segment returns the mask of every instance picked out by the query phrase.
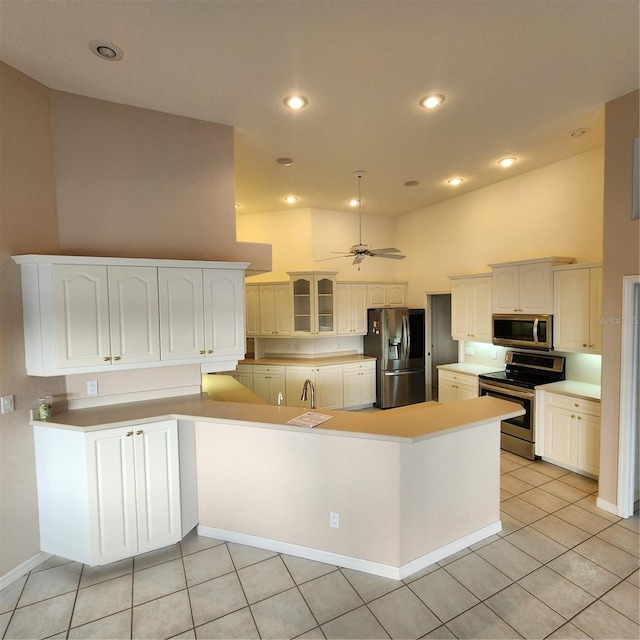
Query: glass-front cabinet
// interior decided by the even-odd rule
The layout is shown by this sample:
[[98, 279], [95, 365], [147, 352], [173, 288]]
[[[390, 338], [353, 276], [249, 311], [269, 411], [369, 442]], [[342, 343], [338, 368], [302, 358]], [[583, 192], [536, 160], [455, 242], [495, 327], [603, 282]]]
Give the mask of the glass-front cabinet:
[[302, 335], [330, 335], [336, 333], [334, 308], [335, 309], [336, 272], [289, 272], [291, 283], [293, 318], [293, 334]]

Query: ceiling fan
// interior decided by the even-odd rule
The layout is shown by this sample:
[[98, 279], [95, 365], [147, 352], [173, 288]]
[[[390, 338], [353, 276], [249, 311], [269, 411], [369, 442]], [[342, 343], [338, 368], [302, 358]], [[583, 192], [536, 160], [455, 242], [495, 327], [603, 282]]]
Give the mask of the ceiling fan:
[[365, 171], [359, 170], [354, 172], [358, 180], [358, 211], [359, 239], [358, 243], [351, 246], [348, 252], [329, 252], [339, 254], [338, 256], [322, 259], [320, 260], [327, 260], [334, 259], [338, 257], [354, 257], [352, 264], [359, 266], [366, 256], [402, 260], [407, 256], [400, 254], [400, 250], [392, 247], [390, 248], [374, 249], [370, 245], [362, 243], [361, 192], [361, 179], [365, 175]]

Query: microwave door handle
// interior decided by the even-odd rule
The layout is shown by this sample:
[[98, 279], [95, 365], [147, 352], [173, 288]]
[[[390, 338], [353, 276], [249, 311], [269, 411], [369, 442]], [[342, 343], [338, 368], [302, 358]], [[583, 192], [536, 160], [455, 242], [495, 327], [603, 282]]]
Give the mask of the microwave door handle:
[[539, 342], [538, 333], [538, 329], [539, 319], [537, 316], [534, 320], [533, 327], [533, 339], [534, 343], [538, 344]]

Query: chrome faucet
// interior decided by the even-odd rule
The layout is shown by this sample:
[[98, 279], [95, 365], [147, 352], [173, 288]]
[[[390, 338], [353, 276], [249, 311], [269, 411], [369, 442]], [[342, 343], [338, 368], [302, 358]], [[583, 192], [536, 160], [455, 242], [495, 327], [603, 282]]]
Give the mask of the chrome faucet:
[[311, 390], [311, 403], [310, 408], [315, 410], [315, 391], [313, 383], [311, 380], [307, 379], [304, 383], [301, 398], [302, 401], [306, 401], [307, 397], [307, 389], [310, 388]]

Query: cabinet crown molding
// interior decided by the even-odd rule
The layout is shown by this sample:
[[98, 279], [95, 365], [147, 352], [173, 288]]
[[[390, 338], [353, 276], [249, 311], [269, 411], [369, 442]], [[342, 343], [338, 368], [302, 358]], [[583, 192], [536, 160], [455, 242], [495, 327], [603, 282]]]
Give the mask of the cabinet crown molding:
[[12, 256], [13, 261], [19, 265], [28, 264], [55, 264], [78, 265], [117, 266], [141, 266], [164, 267], [182, 267], [227, 269], [245, 269], [252, 263], [246, 262], [212, 261], [167, 259], [139, 258], [102, 257], [86, 256], [48, 255], [30, 254]]
[[493, 269], [494, 268], [514, 266], [539, 263], [552, 263], [552, 267], [556, 264], [569, 264], [575, 261], [575, 257], [557, 257], [554, 256], [550, 257], [544, 257], [532, 259], [490, 264], [488, 266]]

